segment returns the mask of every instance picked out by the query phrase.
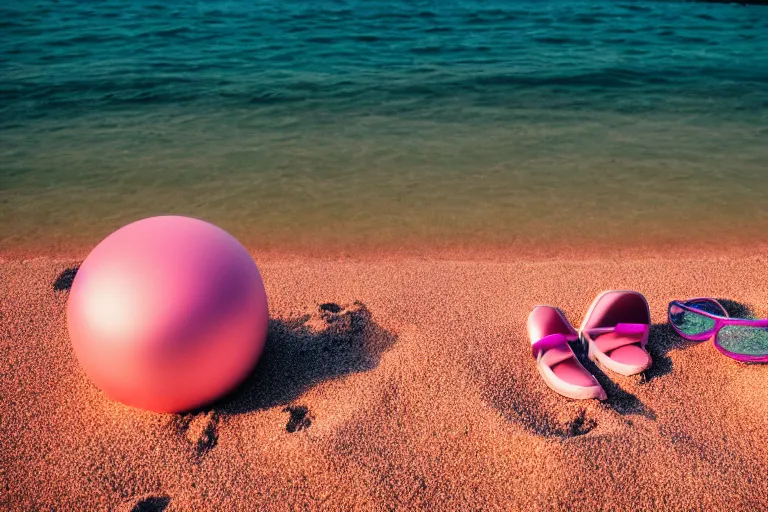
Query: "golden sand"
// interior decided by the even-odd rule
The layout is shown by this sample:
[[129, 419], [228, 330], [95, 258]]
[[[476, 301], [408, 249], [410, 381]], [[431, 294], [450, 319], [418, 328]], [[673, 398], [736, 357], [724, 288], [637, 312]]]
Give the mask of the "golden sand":
[[[271, 325], [267, 349], [255, 372], [234, 394], [204, 410], [182, 415], [148, 413], [110, 401], [86, 379], [70, 348], [65, 319], [68, 277], [61, 274], [78, 262], [50, 259], [0, 262], [0, 368], [1, 374], [0, 508], [82, 510], [209, 510], [386, 509], [613, 510], [642, 509], [765, 510], [768, 493], [768, 365], [742, 365], [723, 356], [709, 343], [685, 343], [665, 326], [668, 300], [702, 295], [729, 298], [768, 316], [768, 257], [724, 257], [695, 260], [656, 259], [571, 261], [459, 261], [400, 258], [339, 261], [294, 258], [259, 261], [270, 301]], [[525, 331], [525, 318], [534, 304], [558, 305], [577, 327], [594, 296], [603, 289], [637, 289], [649, 298], [653, 321], [649, 346], [655, 362], [646, 374], [626, 378], [592, 367], [610, 397], [607, 402], [569, 400], [549, 391], [536, 371]]]

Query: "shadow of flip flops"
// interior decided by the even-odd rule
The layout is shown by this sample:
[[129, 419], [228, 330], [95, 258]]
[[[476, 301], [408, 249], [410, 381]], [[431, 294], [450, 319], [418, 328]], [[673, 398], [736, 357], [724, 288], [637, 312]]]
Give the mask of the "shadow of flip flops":
[[290, 404], [313, 386], [325, 381], [346, 375], [370, 370], [378, 366], [381, 355], [397, 340], [395, 336], [375, 323], [370, 312], [364, 304], [357, 302], [346, 306], [330, 303], [321, 304], [311, 313], [298, 318], [270, 320], [268, 339], [261, 359], [253, 374], [233, 393], [215, 405], [215, 409], [227, 414], [236, 414]]
[[617, 374], [608, 375], [597, 364], [583, 357], [582, 362], [585, 368], [596, 378], [607, 394], [608, 398], [604, 403], [613, 409], [614, 411], [623, 416], [630, 415], [639, 415], [649, 419], [656, 420], [656, 414], [641, 401], [637, 396], [621, 387], [616, 381], [614, 377]]
[[647, 347], [652, 359], [652, 366], [642, 374], [644, 384], [645, 383], [672, 372], [673, 368], [672, 358], [668, 356], [669, 351], [685, 348], [695, 343], [687, 340], [678, 335], [676, 331], [667, 323], [660, 323], [658, 324], [653, 324], [650, 329]]

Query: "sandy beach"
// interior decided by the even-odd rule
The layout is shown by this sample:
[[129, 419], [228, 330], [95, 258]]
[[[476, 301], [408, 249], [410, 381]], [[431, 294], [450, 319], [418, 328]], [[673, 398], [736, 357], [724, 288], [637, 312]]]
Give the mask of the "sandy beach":
[[[54, 510], [179, 511], [409, 510], [592, 511], [599, 510], [768, 511], [768, 364], [742, 364], [721, 354], [711, 342], [685, 342], [666, 321], [669, 301], [697, 297], [722, 298], [732, 314], [768, 317], [768, 51], [768, 7], [749, 2], [633, 1], [408, 1], [184, 2], [44, 0], [0, 3], [0, 112], [0, 511]], [[259, 363], [235, 391], [202, 409], [179, 414], [152, 413], [114, 401], [90, 381], [75, 355], [67, 328], [67, 304], [78, 267], [99, 242], [129, 223], [166, 214], [202, 219], [232, 234], [254, 259], [263, 277], [269, 304], [268, 338]], [[74, 336], [91, 366], [147, 385], [150, 402], [160, 386], [194, 396], [197, 382], [218, 397], [216, 384], [250, 369], [248, 351], [261, 342], [266, 320], [258, 280], [242, 247], [176, 229], [118, 243], [102, 257], [120, 259], [135, 249], [143, 263], [109, 266], [98, 295], [83, 293], [90, 318], [107, 329]], [[585, 362], [608, 395], [607, 401], [567, 399], [547, 387], [532, 356], [525, 321], [535, 304], [558, 306], [577, 328], [598, 292], [614, 289], [639, 290], [651, 304], [650, 369], [628, 378]], [[113, 333], [115, 354], [125, 339], [151, 347], [107, 358], [96, 353]]]
[[[665, 325], [668, 300], [709, 295], [730, 299], [762, 316], [768, 315], [768, 257], [762, 256], [622, 259], [453, 261], [445, 259], [379, 258], [335, 260], [257, 257], [269, 297], [271, 322], [266, 351], [253, 375], [234, 394], [204, 410], [182, 415], [147, 413], [111, 401], [86, 379], [70, 348], [65, 319], [68, 285], [77, 260], [11, 258], [0, 263], [1, 444], [1, 507], [7, 510], [382, 510], [401, 509], [446, 510], [764, 510], [768, 486], [768, 366], [740, 364], [721, 355], [710, 343], [684, 342]], [[598, 291], [623, 288], [640, 290], [650, 301], [653, 323], [649, 345], [655, 364], [643, 376], [623, 377], [591, 367], [608, 393], [609, 401], [570, 401], [548, 390], [536, 371], [525, 332], [525, 317], [535, 304], [559, 305], [576, 326]]]

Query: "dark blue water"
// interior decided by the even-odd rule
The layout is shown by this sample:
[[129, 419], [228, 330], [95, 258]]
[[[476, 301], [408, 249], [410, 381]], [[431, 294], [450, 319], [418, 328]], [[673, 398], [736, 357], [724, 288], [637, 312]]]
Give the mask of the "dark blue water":
[[112, 2], [2, 2], [0, 21], [0, 248], [91, 244], [124, 223], [152, 214], [181, 213], [203, 217], [222, 225], [252, 246], [291, 248], [470, 243], [529, 244], [624, 239], [632, 243], [675, 243], [721, 236], [734, 243], [767, 232], [768, 207], [768, 7], [694, 3], [610, 1], [494, 2], [333, 1]]

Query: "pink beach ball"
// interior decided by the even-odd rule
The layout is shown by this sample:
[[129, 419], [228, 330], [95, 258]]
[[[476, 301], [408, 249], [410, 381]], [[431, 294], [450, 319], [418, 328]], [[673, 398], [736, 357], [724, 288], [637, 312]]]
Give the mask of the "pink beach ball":
[[68, 328], [76, 356], [90, 379], [111, 398], [132, 406], [159, 412], [179, 412], [199, 407], [224, 395], [243, 381], [253, 369], [264, 348], [268, 324], [267, 298], [259, 271], [246, 249], [230, 233], [202, 220], [180, 216], [160, 216], [137, 221], [118, 230], [99, 243], [79, 268], [71, 288], [67, 312]]

